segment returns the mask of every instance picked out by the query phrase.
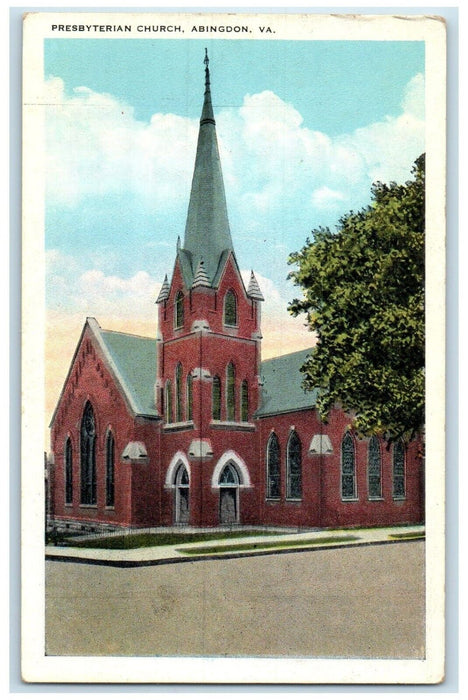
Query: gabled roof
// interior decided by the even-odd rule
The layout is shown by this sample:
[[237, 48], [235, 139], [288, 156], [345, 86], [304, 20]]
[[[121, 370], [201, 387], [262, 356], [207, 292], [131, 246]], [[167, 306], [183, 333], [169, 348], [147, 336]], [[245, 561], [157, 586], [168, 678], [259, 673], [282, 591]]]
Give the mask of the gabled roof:
[[117, 387], [121, 392], [133, 414], [154, 418], [160, 417], [154, 405], [154, 385], [156, 377], [156, 339], [112, 331], [102, 330], [94, 317], [88, 317], [81, 334], [59, 399], [51, 419], [50, 426], [54, 422], [62, 397], [84, 337], [88, 329], [97, 346], [101, 351], [108, 368], [114, 377]]
[[303, 374], [299, 371], [306, 359], [311, 353], [314, 348], [310, 348], [263, 361], [260, 368], [260, 377], [263, 384], [261, 388], [261, 405], [255, 415], [260, 417], [299, 410], [314, 407], [318, 396], [318, 388], [311, 391], [305, 391], [302, 386]]
[[157, 417], [158, 413], [154, 405], [154, 385], [156, 377], [156, 339], [118, 332], [101, 330], [100, 335], [112, 368], [117, 371], [119, 382], [135, 414], [144, 416]]

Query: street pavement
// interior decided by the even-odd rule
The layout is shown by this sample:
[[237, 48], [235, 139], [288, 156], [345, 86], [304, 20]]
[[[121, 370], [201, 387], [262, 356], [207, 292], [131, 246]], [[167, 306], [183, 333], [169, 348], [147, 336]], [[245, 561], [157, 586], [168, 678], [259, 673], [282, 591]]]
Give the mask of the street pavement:
[[48, 655], [201, 656], [321, 657], [419, 659], [425, 656], [425, 593], [424, 542], [411, 540], [381, 543], [369, 541], [369, 532], [364, 546], [347, 546], [291, 552], [283, 550], [272, 556], [258, 555], [238, 558], [171, 560], [173, 553], [165, 560], [167, 565], [122, 567], [56, 560], [46, 561], [46, 651]]

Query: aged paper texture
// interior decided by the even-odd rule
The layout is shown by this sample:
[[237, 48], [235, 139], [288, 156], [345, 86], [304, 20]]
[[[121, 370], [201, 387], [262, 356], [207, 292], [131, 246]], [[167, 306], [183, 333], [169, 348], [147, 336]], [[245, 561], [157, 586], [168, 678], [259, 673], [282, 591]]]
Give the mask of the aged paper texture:
[[[28, 682], [211, 683], [439, 683], [444, 677], [444, 614], [445, 24], [438, 16], [37, 12], [24, 17], [23, 133], [22, 506], [22, 673]], [[326, 367], [318, 386], [304, 386], [301, 367], [313, 361]], [[328, 328], [342, 326], [324, 362]], [[328, 392], [334, 401], [322, 414]]]

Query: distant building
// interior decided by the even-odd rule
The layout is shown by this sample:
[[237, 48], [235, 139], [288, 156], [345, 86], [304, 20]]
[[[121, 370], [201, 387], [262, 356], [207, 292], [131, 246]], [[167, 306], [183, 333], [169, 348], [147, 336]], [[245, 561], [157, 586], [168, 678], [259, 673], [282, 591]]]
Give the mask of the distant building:
[[154, 339], [101, 329], [95, 318], [87, 318], [51, 423], [51, 440], [49, 517], [56, 525], [95, 524], [141, 527], [167, 525], [215, 526], [233, 524], [317, 527], [414, 523], [423, 521], [423, 474], [417, 443], [396, 442], [389, 451], [377, 437], [360, 441], [349, 428], [351, 417], [334, 408], [326, 425], [321, 422], [315, 408], [317, 393], [302, 390], [300, 369], [309, 351], [301, 351], [261, 362], [261, 292], [253, 271], [247, 289], [242, 281], [231, 237], [211, 99], [209, 67], [206, 58], [205, 91], [183, 247], [179, 241], [171, 280], [166, 276], [158, 298], [158, 336]]

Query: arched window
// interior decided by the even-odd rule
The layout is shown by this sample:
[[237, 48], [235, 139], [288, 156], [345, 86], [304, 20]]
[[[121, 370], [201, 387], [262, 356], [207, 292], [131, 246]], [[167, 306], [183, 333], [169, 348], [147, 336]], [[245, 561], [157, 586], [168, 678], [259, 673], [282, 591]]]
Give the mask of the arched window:
[[175, 422], [181, 422], [183, 418], [182, 408], [182, 366], [179, 362], [176, 367], [175, 374], [175, 410], [176, 408]]
[[115, 470], [115, 441], [112, 432], [109, 431], [107, 435], [106, 444], [106, 507], [113, 507], [115, 502], [114, 488]]
[[165, 415], [166, 423], [172, 423], [173, 408], [172, 405], [172, 388], [171, 381], [167, 379], [165, 387]]
[[241, 385], [241, 421], [247, 422], [249, 418], [249, 403], [248, 388], [248, 384], [247, 380], [244, 380]]
[[179, 486], [188, 487], [189, 485], [189, 476], [186, 468], [184, 465], [180, 465], [177, 471], [175, 481], [176, 485]]
[[176, 473], [175, 481], [176, 489], [175, 496], [176, 500], [175, 505], [176, 508], [175, 519], [177, 523], [183, 523], [187, 524], [189, 521], [189, 499], [190, 495], [189, 490], [189, 475], [185, 466], [184, 465], [180, 465]]
[[272, 499], [280, 499], [280, 451], [278, 438], [275, 433], [272, 433], [268, 441], [267, 448], [267, 474], [266, 497]]
[[347, 432], [342, 441], [341, 450], [341, 495], [343, 500], [351, 499], [355, 499], [357, 494], [356, 487], [355, 451], [354, 441], [350, 434]]
[[233, 363], [229, 363], [227, 367], [226, 374], [226, 413], [228, 421], [235, 421], [235, 369]]
[[174, 325], [176, 329], [182, 328], [184, 324], [184, 296], [182, 291], [178, 291], [175, 297], [174, 320]]
[[81, 440], [81, 503], [87, 505], [94, 505], [97, 503], [96, 480], [96, 459], [95, 455], [96, 449], [96, 431], [94, 411], [89, 401], [87, 402], [85, 407], [81, 424], [80, 436]]
[[381, 470], [381, 454], [379, 442], [376, 436], [372, 436], [369, 441], [368, 454], [368, 489], [369, 499], [378, 499], [382, 497]]
[[393, 444], [393, 498], [398, 499], [404, 499], [406, 495], [405, 476], [405, 449], [402, 441], [401, 440]]
[[292, 499], [302, 499], [302, 449], [300, 440], [296, 432], [292, 431], [289, 438], [287, 446], [287, 498]]
[[212, 383], [212, 420], [221, 420], [221, 382], [219, 376], [214, 376]]
[[65, 448], [65, 504], [72, 504], [73, 500], [73, 455], [72, 444], [69, 436], [66, 441]]
[[186, 387], [186, 420], [189, 421], [193, 420], [193, 377], [191, 373], [187, 374]]
[[220, 486], [236, 486], [240, 484], [239, 476], [237, 470], [234, 465], [229, 461], [224, 468], [220, 476], [219, 483]]
[[235, 295], [233, 291], [229, 290], [226, 294], [224, 300], [224, 324], [228, 326], [237, 326], [237, 300]]

